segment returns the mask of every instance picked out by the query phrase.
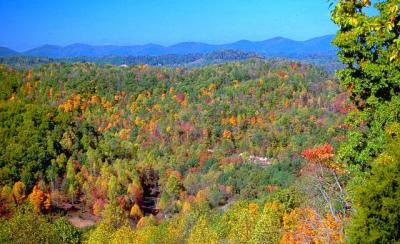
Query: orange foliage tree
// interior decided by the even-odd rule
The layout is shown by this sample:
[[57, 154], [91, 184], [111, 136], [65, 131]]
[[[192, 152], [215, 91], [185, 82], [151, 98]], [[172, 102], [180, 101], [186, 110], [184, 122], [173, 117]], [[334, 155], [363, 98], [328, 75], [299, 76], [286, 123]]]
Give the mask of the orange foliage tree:
[[297, 208], [290, 212], [291, 213], [286, 213], [283, 218], [284, 230], [284, 234], [281, 239], [280, 243], [341, 243], [344, 241], [343, 226], [343, 222], [341, 218], [337, 222], [332, 215], [328, 213], [323, 217], [319, 216], [315, 210], [311, 208]]
[[29, 196], [29, 200], [33, 207], [35, 212], [37, 213], [41, 213], [44, 210], [49, 210], [51, 206], [51, 201], [50, 194], [45, 193], [42, 191], [40, 189], [37, 185], [35, 185], [32, 192]]

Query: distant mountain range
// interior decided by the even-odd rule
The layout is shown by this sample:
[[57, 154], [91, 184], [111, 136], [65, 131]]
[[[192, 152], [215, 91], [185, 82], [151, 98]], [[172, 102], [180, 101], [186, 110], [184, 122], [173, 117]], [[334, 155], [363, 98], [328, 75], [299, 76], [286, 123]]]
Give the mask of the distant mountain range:
[[84, 44], [74, 44], [63, 47], [54, 45], [46, 45], [23, 52], [17, 52], [8, 48], [0, 47], [0, 57], [13, 56], [27, 56], [57, 58], [88, 57], [123, 56], [155, 56], [171, 54], [183, 55], [197, 53], [202, 54], [225, 50], [235, 50], [245, 52], [253, 52], [268, 56], [279, 57], [293, 57], [315, 55], [330, 55], [334, 54], [336, 49], [331, 43], [334, 35], [326, 35], [328, 36], [319, 37], [304, 41], [295, 41], [290, 39], [279, 37], [274, 38], [263, 41], [253, 41], [243, 40], [232, 43], [215, 45], [198, 42], [185, 42], [169, 46], [163, 46], [155, 44], [124, 46], [109, 45], [95, 46]]
[[11, 49], [4, 47], [0, 47], [0, 57], [6, 57], [19, 55], [19, 53]]

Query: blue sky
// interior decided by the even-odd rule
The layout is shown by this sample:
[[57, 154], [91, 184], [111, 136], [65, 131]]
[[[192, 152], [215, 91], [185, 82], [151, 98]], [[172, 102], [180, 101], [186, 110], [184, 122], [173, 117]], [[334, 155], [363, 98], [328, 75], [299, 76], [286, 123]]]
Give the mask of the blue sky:
[[281, 36], [298, 40], [303, 40], [318, 36], [335, 33], [336, 27], [330, 20], [330, 13], [329, 6], [326, 0], [157, 0], [96, 0], [0, 0], [0, 46], [6, 46], [20, 51], [46, 44], [65, 45], [73, 43], [85, 43], [97, 45], [106, 44], [123, 45], [153, 43], [169, 45], [185, 41], [197, 41], [211, 43], [223, 43], [246, 39], [256, 41]]

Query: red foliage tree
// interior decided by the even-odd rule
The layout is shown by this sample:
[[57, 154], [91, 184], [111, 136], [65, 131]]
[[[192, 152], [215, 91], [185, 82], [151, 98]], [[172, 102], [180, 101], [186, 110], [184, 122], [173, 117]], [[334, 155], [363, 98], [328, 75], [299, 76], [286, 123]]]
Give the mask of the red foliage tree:
[[330, 144], [326, 144], [324, 145], [308, 149], [306, 149], [302, 152], [302, 156], [307, 160], [312, 162], [316, 162], [319, 161], [319, 162], [333, 158], [334, 154], [333, 153], [334, 149], [333, 148]]

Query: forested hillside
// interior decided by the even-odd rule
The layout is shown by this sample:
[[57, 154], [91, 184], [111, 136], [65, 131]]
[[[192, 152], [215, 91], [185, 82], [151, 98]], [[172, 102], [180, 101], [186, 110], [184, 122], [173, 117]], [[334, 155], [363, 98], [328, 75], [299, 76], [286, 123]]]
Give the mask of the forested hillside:
[[[138, 64], [118, 66], [103, 63], [75, 62], [96, 60], [70, 60], [61, 64], [50, 59], [3, 58], [0, 72], [0, 243], [9, 243], [285, 243], [399, 243], [400, 236], [400, 0], [331, 1], [333, 22], [340, 27], [332, 43], [338, 47], [337, 55], [342, 64], [335, 74], [306, 62], [253, 58], [241, 53], [221, 52], [232, 62], [212, 62], [193, 68], [175, 64], [175, 59], [184, 62], [198, 56], [169, 56], [163, 61], [173, 63], [165, 66]], [[213, 53], [210, 60], [218, 60], [219, 54]], [[159, 62], [154, 56], [151, 62]]]
[[[48, 64], [32, 70], [21, 71], [1, 66], [1, 152], [2, 215], [12, 217], [17, 226], [8, 226], [12, 232], [20, 225], [34, 225], [26, 219], [18, 219], [18, 211], [41, 213], [54, 219], [64, 216], [74, 222], [99, 222], [95, 230], [88, 233], [86, 238], [118, 238], [109, 236], [110, 220], [114, 230], [127, 231], [142, 238], [168, 238], [174, 242], [198, 238], [198, 225], [215, 226], [215, 233], [220, 239], [259, 238], [262, 233], [249, 232], [245, 237], [235, 236], [240, 225], [255, 224], [259, 221], [277, 221], [270, 214], [288, 218], [310, 205], [316, 206], [308, 213], [331, 218], [316, 185], [317, 170], [306, 166], [302, 153], [305, 148], [321, 145], [328, 151], [326, 160], [330, 161], [334, 148], [343, 138], [343, 116], [353, 107], [348, 103], [346, 93], [340, 93], [337, 82], [315, 67], [298, 63], [255, 61], [240, 63], [230, 63], [195, 69], [159, 68], [143, 65], [127, 67], [101, 66], [94, 64]], [[168, 235], [163, 228], [179, 228], [186, 232]], [[283, 230], [283, 226], [278, 228], [273, 238], [279, 238]], [[142, 226], [137, 231], [129, 230], [136, 225]], [[341, 236], [340, 230], [332, 229], [335, 235]], [[254, 214], [255, 220], [250, 221], [248, 214]], [[26, 203], [32, 204], [32, 209], [26, 210]], [[3, 233], [3, 238], [13, 238]], [[321, 238], [335, 238], [329, 235]], [[230, 223], [226, 218], [234, 218]]]
[[19, 56], [0, 57], [0, 63], [5, 64], [20, 69], [20, 68], [27, 69], [45, 64], [54, 63], [65, 63], [88, 62], [100, 64], [110, 64], [123, 66], [145, 64], [154, 66], [177, 67], [184, 67], [188, 68], [193, 67], [199, 67], [211, 64], [215, 64], [236, 61], [246, 61], [252, 59], [267, 59], [300, 61], [304, 63], [313, 64], [332, 74], [338, 69], [343, 67], [342, 63], [339, 62], [336, 55], [331, 54], [297, 55], [284, 56], [278, 55], [274, 57], [262, 55], [260, 53], [244, 52], [232, 50], [226, 50], [222, 51], [218, 51], [202, 54], [203, 53], [177, 54], [172, 54], [156, 56], [111, 56], [93, 57], [85, 56], [65, 58], [51, 58], [41, 57]]
[[64, 58], [56, 58], [38, 57], [22, 56], [0, 57], [0, 63], [12, 66], [18, 68], [29, 68], [42, 65], [42, 64], [57, 63], [65, 63], [88, 62], [100, 64], [127, 65], [132, 65], [145, 64], [155, 66], [166, 66], [173, 67], [171, 66], [197, 67], [209, 64], [222, 63], [232, 61], [243, 61], [254, 58], [263, 58], [262, 56], [252, 53], [230, 50], [225, 50], [223, 51], [213, 52], [204, 54], [198, 53], [194, 53], [182, 55], [172, 54], [156, 56], [108, 56], [96, 57], [84, 56]]

